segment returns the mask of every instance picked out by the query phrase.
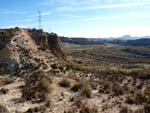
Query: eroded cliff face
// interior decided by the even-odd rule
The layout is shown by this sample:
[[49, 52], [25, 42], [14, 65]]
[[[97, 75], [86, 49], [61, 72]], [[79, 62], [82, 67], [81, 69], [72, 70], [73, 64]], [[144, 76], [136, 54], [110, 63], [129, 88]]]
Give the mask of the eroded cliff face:
[[48, 33], [44, 32], [41, 30], [28, 30], [28, 31], [30, 35], [37, 45], [40, 45], [41, 47], [45, 47], [51, 50], [53, 54], [60, 58], [64, 59], [65, 61], [65, 55], [62, 50], [62, 44], [58, 36], [57, 35], [57, 34], [52, 33]]
[[[61, 42], [56, 34], [50, 34], [46, 33], [41, 30], [37, 30], [23, 29], [16, 28], [14, 29], [0, 29], [0, 70], [4, 72], [11, 73], [16, 72], [16, 70], [23, 69], [30, 71], [31, 71], [38, 68], [44, 69], [42, 68], [49, 70], [50, 68], [49, 63], [48, 63], [51, 58], [55, 59], [56, 57], [60, 59], [64, 59], [65, 60], [64, 54], [61, 48]], [[46, 51], [42, 51], [38, 49], [41, 47], [43, 47], [47, 49]], [[39, 67], [40, 62], [44, 66], [41, 68], [41, 64]]]

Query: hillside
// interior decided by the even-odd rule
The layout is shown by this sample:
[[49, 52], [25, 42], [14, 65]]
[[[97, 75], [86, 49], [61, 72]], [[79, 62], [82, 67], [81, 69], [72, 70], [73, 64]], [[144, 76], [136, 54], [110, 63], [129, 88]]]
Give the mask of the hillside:
[[126, 42], [125, 45], [136, 46], [141, 46], [150, 47], [150, 39], [146, 38], [144, 39], [140, 39], [134, 40], [130, 41], [132, 40]]
[[81, 45], [101, 45], [105, 43], [105, 40], [98, 40], [94, 39], [82, 38], [72, 38], [64, 37], [60, 37], [60, 39], [63, 43], [67, 43]]
[[[74, 38], [60, 37], [60, 40], [64, 43], [74, 44], [79, 45], [98, 45], [111, 44], [115, 44], [127, 46], [139, 46], [150, 47], [150, 39], [148, 38], [144, 38], [138, 39], [141, 37], [137, 38], [133, 37], [127, 35], [127, 36], [122, 37], [118, 38], [107, 38], [109, 39], [103, 38]], [[132, 38], [134, 39], [131, 39]]]
[[[143, 54], [141, 54], [141, 50], [149, 51], [149, 48], [143, 47], [130, 47], [113, 44], [103, 44], [99, 45], [94, 42], [97, 40], [87, 39], [71, 39], [78, 44], [70, 43], [62, 43], [58, 36], [53, 33], [49, 34], [41, 30], [16, 28], [12, 29], [0, 29], [0, 101], [0, 113], [76, 113], [145, 113], [150, 113], [150, 87], [149, 83], [150, 79], [150, 57]], [[71, 40], [68, 37], [67, 40]]]
[[[65, 57], [63, 51], [62, 53], [62, 48], [61, 43], [57, 35], [55, 34], [51, 34], [45, 33], [41, 30], [37, 30], [23, 29], [15, 28], [17, 29], [1, 29], [0, 32], [0, 46], [1, 44], [0, 51], [0, 62], [1, 70], [2, 70], [8, 73], [10, 72], [10, 73], [14, 72], [19, 69], [22, 69], [29, 70], [25, 68], [27, 67], [31, 67], [32, 69], [33, 70], [37, 68], [41, 68], [39, 66], [40, 61], [43, 62], [44, 62], [50, 58], [47, 58], [53, 56], [55, 60], [56, 59], [54, 56], [54, 55], [61, 59], [65, 60]], [[44, 63], [43, 66], [45, 65], [47, 68], [49, 67], [47, 63]], [[47, 51], [47, 56], [46, 54], [42, 51]], [[42, 59], [43, 59], [43, 61], [39, 60]], [[45, 55], [42, 54], [44, 53]], [[38, 63], [36, 62], [39, 61]]]

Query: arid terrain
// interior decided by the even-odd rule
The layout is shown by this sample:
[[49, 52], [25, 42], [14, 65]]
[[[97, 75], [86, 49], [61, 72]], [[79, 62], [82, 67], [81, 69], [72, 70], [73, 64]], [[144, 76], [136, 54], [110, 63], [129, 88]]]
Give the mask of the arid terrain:
[[150, 113], [150, 57], [148, 53], [150, 49], [149, 47], [139, 46], [133, 46], [105, 43], [107, 44], [86, 45], [67, 43], [61, 42], [57, 34], [51, 33], [47, 33], [41, 30], [14, 28], [12, 29], [0, 29], [0, 113]]

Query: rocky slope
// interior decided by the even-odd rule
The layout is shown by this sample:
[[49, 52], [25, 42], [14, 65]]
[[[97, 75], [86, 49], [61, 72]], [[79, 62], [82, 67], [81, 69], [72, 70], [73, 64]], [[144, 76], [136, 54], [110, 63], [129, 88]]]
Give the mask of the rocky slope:
[[[41, 30], [37, 30], [23, 29], [15, 28], [17, 29], [1, 29], [0, 32], [0, 63], [1, 71], [3, 71], [9, 73], [13, 73], [17, 71], [15, 70], [26, 70], [30, 71], [34, 70], [38, 68], [41, 69], [48, 70], [50, 69], [50, 65], [51, 63], [55, 63], [55, 59], [59, 58], [65, 60], [65, 56], [61, 48], [61, 43], [57, 35], [55, 34], [50, 34], [46, 33]], [[54, 62], [50, 62], [53, 58], [54, 60]]]

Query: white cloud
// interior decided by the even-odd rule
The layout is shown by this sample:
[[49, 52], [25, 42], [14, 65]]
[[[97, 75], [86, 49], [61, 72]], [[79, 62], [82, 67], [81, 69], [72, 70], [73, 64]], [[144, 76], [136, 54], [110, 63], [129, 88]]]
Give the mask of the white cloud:
[[145, 3], [143, 2], [147, 3], [150, 2], [149, 0], [47, 0], [43, 2], [42, 5], [46, 5], [59, 4], [63, 5], [67, 4], [72, 5], [78, 5], [91, 4], [95, 4], [100, 3], [100, 4], [104, 3], [108, 4], [115, 3]]
[[80, 18], [82, 16], [70, 14], [63, 14], [65, 15], [61, 15], [69, 18]]
[[150, 5], [150, 4], [144, 3], [121, 3], [123, 4], [118, 4], [104, 5], [97, 5], [91, 6], [77, 7], [69, 7], [67, 6], [59, 7], [55, 10], [60, 11], [82, 11], [89, 10], [102, 9], [115, 8], [128, 7], [139, 6]]
[[24, 11], [15, 11], [7, 10], [3, 10], [5, 11], [0, 11], [0, 14], [26, 14], [28, 12]]
[[123, 14], [119, 14], [108, 16], [97, 16], [91, 17], [89, 16], [84, 18], [80, 18], [79, 22], [80, 21], [84, 21], [83, 22], [89, 21], [93, 21], [106, 20], [121, 19], [129, 18], [132, 19], [132, 18], [136, 19], [140, 18], [140, 19], [144, 18], [148, 19], [149, 18], [150, 20], [150, 13], [146, 12], [147, 13], [138, 13], [130, 12], [128, 13]]
[[71, 23], [71, 21], [55, 21], [51, 22], [43, 22], [42, 25], [58, 25]]
[[[45, 12], [41, 12], [41, 16], [51, 15], [51, 12], [49, 11]], [[38, 11], [37, 14], [35, 14], [28, 17], [35, 17], [39, 16]]]
[[13, 25], [1, 26], [0, 27], [0, 28], [4, 28], [2, 29], [9, 28], [19, 27], [22, 28], [34, 28], [38, 25], [34, 24], [11, 24]]

